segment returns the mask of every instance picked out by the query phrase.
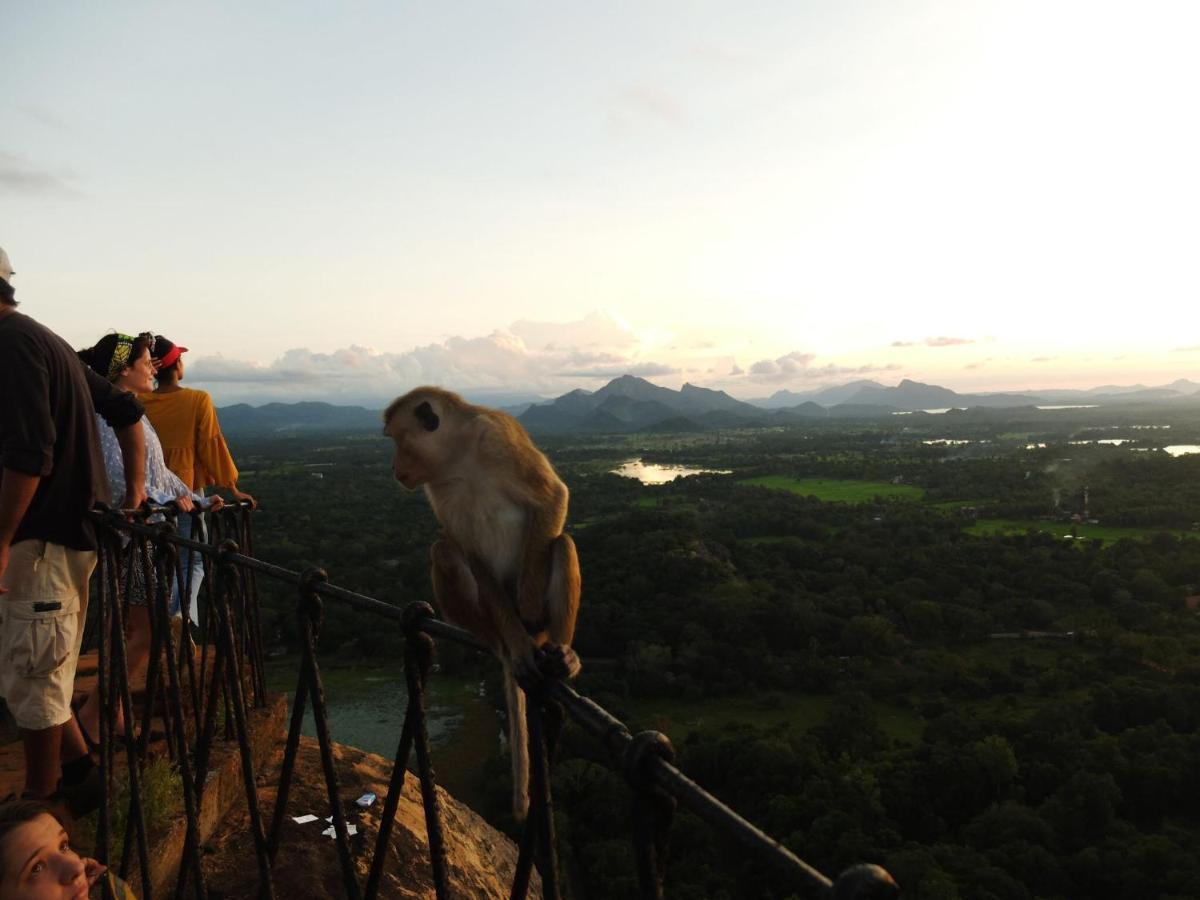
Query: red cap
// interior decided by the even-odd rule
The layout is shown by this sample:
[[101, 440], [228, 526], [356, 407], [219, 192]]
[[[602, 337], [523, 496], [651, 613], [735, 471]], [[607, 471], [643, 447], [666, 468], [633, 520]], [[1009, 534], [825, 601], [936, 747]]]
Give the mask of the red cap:
[[168, 368], [175, 363], [183, 352], [187, 352], [188, 348], [175, 344], [159, 334], [155, 340], [151, 355], [156, 369]]

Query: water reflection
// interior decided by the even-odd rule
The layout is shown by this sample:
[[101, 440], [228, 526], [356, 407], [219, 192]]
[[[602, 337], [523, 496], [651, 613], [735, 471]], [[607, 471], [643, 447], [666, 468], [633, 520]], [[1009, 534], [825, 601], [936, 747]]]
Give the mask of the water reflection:
[[701, 469], [677, 465], [645, 464], [640, 458], [623, 464], [611, 472], [624, 477], [633, 478], [646, 485], [667, 483], [678, 477], [684, 477], [701, 474], [732, 474], [732, 470]]

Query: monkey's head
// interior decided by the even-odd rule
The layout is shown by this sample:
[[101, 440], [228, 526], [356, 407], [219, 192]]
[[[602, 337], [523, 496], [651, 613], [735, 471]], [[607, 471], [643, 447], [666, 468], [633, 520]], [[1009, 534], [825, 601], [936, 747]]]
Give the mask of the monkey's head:
[[395, 445], [392, 467], [394, 476], [405, 488], [412, 490], [445, 474], [458, 458], [463, 448], [463, 430], [469, 417], [470, 406], [458, 395], [440, 388], [427, 386], [415, 389], [392, 402], [384, 413], [384, 433], [392, 439]]

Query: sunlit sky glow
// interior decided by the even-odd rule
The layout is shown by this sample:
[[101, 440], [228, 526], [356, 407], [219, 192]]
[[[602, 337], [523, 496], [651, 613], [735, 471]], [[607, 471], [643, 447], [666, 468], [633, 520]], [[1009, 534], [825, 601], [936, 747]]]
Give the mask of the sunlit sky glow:
[[1200, 376], [1200, 117], [1195, 115], [1200, 8], [1189, 2], [789, 2], [774, 3], [536, 4], [6, 4], [0, 116], [0, 243], [12, 257], [22, 308], [82, 347], [109, 330], [157, 330], [190, 347], [188, 381], [224, 401], [282, 399], [380, 400], [427, 381], [471, 392], [528, 391], [549, 396], [629, 371], [674, 388], [686, 380], [750, 398], [870, 377], [892, 385], [905, 376], [966, 391], [1167, 382]]

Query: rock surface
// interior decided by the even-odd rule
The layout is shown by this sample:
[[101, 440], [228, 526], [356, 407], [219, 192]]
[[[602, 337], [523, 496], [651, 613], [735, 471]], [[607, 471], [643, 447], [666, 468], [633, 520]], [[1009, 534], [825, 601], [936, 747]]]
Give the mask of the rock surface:
[[[330, 825], [323, 820], [331, 815], [317, 741], [302, 737], [273, 876], [277, 898], [345, 897], [336, 842], [320, 833]], [[457, 898], [509, 897], [518, 847], [474, 812], [438, 788], [450, 881], [450, 895]], [[334, 757], [343, 812], [359, 831], [350, 841], [360, 888], [364, 886], [374, 849], [392, 761], [348, 746], [334, 744]], [[386, 898], [434, 898], [423, 807], [417, 778], [410, 771], [407, 775], [390, 842], [389, 857], [379, 895]], [[240, 802], [206, 846], [205, 867], [209, 890], [213, 899], [257, 897], [257, 864], [245, 801]], [[282, 751], [259, 780], [258, 797], [266, 828], [274, 811]], [[377, 801], [364, 811], [353, 802], [365, 792], [375, 792]], [[307, 814], [317, 815], [319, 820], [300, 825], [290, 818]], [[540, 896], [540, 884], [535, 871], [528, 896]]]

